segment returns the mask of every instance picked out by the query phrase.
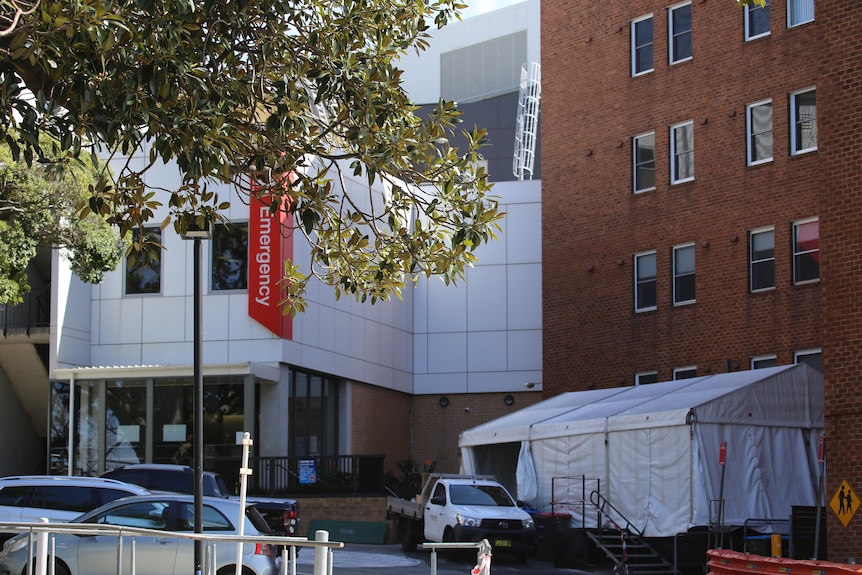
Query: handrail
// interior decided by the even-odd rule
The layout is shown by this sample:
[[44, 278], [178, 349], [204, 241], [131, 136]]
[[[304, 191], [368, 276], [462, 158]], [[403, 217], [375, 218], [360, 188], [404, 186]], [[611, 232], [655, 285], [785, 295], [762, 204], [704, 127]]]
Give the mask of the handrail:
[[[637, 535], [639, 537], [643, 536], [642, 531], [636, 527], [606, 498], [597, 491], [593, 491], [590, 495], [590, 502], [613, 524], [616, 529]], [[625, 524], [624, 528], [620, 527], [619, 523], [613, 519], [609, 513], [605, 509], [606, 507], [613, 511]], [[601, 523], [599, 527], [601, 530]]]
[[[344, 548], [344, 542], [328, 541], [328, 532], [319, 531], [315, 540], [299, 537], [267, 535], [242, 535], [180, 532], [101, 524], [67, 523], [50, 523], [46, 521], [37, 523], [27, 522], [0, 522], [0, 532], [12, 532], [29, 534], [28, 548], [34, 548], [37, 534], [53, 535], [59, 533], [86, 535], [106, 535], [118, 537], [118, 547], [122, 545], [124, 537], [163, 537], [167, 536], [180, 539], [200, 540], [209, 546], [214, 546], [220, 543], [264, 543], [282, 547], [282, 556], [280, 575], [286, 575], [289, 566], [291, 575], [296, 575], [296, 547], [306, 547], [319, 548], [328, 553], [325, 563], [331, 564], [331, 550]], [[314, 573], [327, 573], [326, 565], [318, 566], [318, 553], [315, 553], [315, 562]], [[43, 561], [42, 566], [53, 562]], [[50, 542], [46, 549], [52, 549]], [[47, 575], [45, 572], [34, 575]]]

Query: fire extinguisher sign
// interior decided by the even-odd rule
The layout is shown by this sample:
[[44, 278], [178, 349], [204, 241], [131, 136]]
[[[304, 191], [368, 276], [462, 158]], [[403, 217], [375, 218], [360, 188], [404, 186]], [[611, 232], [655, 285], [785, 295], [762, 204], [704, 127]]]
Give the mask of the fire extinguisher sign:
[[727, 442], [721, 442], [719, 450], [719, 465], [724, 466], [726, 462]]

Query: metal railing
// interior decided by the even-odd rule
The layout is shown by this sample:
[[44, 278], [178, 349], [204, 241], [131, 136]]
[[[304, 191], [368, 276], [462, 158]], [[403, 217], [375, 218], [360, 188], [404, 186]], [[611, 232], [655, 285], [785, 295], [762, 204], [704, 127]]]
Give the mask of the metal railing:
[[20, 331], [29, 336], [33, 328], [50, 328], [50, 287], [35, 292], [31, 292], [24, 295], [22, 303], [16, 305], [0, 304], [0, 324], [2, 328], [4, 338], [14, 331]]
[[[340, 455], [336, 456], [297, 457], [249, 457], [249, 466], [255, 470], [249, 478], [248, 492], [258, 496], [272, 496], [309, 494], [344, 495], [381, 495], [385, 494], [384, 479], [384, 455]], [[237, 493], [239, 479], [236, 471], [241, 464], [240, 457], [213, 457], [206, 459], [204, 466], [206, 470], [219, 472], [225, 479], [231, 492]], [[306, 465], [314, 469], [314, 482], [309, 482], [302, 470]]]
[[443, 542], [439, 543], [427, 542], [422, 543], [422, 547], [430, 549], [431, 551], [430, 571], [431, 575], [437, 575], [437, 550], [450, 550], [477, 549], [477, 566], [470, 572], [476, 575], [489, 575], [491, 562], [492, 550], [490, 543], [486, 538], [479, 542]]
[[204, 541], [205, 549], [203, 575], [215, 575], [216, 545], [239, 545], [263, 543], [283, 548], [278, 575], [296, 575], [296, 562], [297, 547], [314, 547], [314, 575], [326, 575], [332, 572], [332, 550], [344, 548], [344, 542], [329, 542], [329, 532], [320, 530], [315, 533], [315, 540], [298, 537], [251, 535], [200, 534], [98, 524], [66, 523], [49, 523], [45, 520], [38, 523], [14, 522], [0, 522], [0, 532], [29, 533], [27, 545], [31, 559], [28, 563], [25, 575], [54, 575], [55, 570], [54, 553], [54, 534], [103, 535], [117, 536], [117, 575], [127, 575], [122, 568], [125, 561], [123, 557], [124, 539], [130, 539], [130, 575], [136, 575], [135, 537], [164, 537]]

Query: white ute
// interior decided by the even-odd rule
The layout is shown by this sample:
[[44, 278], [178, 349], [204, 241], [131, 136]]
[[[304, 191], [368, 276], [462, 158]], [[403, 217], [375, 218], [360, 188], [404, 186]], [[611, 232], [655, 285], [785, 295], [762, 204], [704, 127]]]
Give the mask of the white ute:
[[421, 494], [417, 495], [416, 502], [391, 496], [387, 498], [387, 513], [389, 517], [397, 517], [399, 521], [398, 530], [399, 540], [403, 549], [409, 551], [414, 550], [423, 537], [426, 542], [477, 542], [486, 538], [497, 552], [510, 552], [521, 562], [534, 547], [536, 541], [534, 521], [531, 516], [520, 507], [505, 488], [490, 476], [431, 474], [426, 481]]

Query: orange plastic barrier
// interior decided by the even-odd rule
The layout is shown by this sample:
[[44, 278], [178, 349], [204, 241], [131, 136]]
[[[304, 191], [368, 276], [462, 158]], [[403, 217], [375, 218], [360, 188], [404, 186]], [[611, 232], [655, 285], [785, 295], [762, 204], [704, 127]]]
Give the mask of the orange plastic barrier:
[[726, 550], [708, 550], [709, 560], [707, 564], [709, 572], [714, 575], [750, 575], [754, 574], [775, 575], [785, 575], [789, 574], [800, 575], [859, 575], [862, 571], [862, 566], [852, 564], [836, 563], [826, 561], [798, 560], [783, 558], [771, 558], [734, 551]]

